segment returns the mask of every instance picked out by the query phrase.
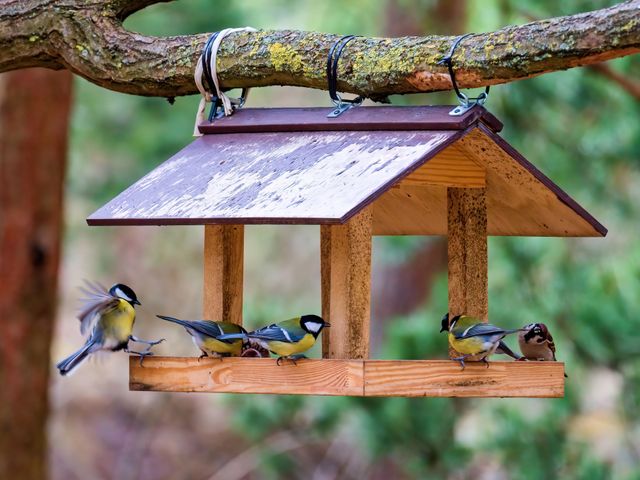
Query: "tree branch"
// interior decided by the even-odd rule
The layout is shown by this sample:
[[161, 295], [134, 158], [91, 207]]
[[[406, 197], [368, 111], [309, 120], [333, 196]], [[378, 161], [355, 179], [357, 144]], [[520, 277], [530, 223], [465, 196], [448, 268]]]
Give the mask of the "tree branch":
[[[208, 34], [157, 38], [126, 31], [121, 24], [127, 16], [157, 0], [6, 0], [0, 4], [0, 72], [29, 67], [66, 68], [103, 87], [130, 94], [153, 96], [173, 96], [197, 93], [192, 78], [194, 67]], [[475, 87], [508, 82], [549, 72], [590, 64], [640, 52], [640, 0], [631, 0], [611, 7], [591, 12], [507, 27], [491, 33], [477, 34], [465, 39], [453, 58], [460, 87]], [[325, 64], [328, 50], [340, 36], [312, 32], [263, 30], [256, 33], [235, 34], [226, 38], [219, 52], [218, 61], [220, 80], [225, 87], [287, 85], [326, 89]], [[340, 62], [339, 90], [378, 97], [388, 94], [426, 92], [451, 89], [451, 84], [446, 69], [437, 63], [450, 47], [453, 37], [428, 36], [387, 39], [362, 37], [350, 42]]]
[[640, 101], [640, 83], [633, 80], [621, 73], [616, 71], [609, 65], [605, 63], [599, 63], [588, 66], [589, 70], [598, 74], [612, 81], [617, 84], [630, 95], [634, 97], [636, 100]]

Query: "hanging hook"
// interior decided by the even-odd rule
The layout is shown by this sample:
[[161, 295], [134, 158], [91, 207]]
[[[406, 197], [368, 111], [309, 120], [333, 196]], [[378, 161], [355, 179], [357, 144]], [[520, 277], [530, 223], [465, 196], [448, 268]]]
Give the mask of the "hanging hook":
[[344, 36], [334, 43], [329, 52], [327, 60], [327, 73], [328, 89], [330, 97], [336, 108], [326, 116], [329, 118], [336, 118], [349, 109], [361, 105], [365, 97], [359, 96], [353, 99], [343, 99], [337, 92], [337, 70], [340, 57], [347, 44], [357, 36], [353, 35]]
[[448, 54], [441, 60], [437, 63], [447, 65], [452, 84], [460, 105], [449, 112], [449, 115], [456, 116], [462, 115], [475, 106], [484, 104], [488, 97], [490, 86], [486, 87], [484, 92], [474, 98], [470, 98], [459, 90], [455, 77], [452, 60], [455, 50], [462, 40], [474, 34], [473, 33], [470, 33], [456, 37]]

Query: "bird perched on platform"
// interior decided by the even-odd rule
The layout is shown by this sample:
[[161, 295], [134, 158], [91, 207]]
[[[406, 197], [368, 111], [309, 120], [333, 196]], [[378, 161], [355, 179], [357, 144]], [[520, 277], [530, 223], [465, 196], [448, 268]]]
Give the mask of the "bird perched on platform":
[[158, 318], [181, 325], [190, 334], [195, 345], [199, 348], [202, 353], [201, 358], [209, 356], [213, 357], [234, 356], [239, 356], [242, 352], [243, 342], [243, 338], [221, 340], [220, 336], [226, 334], [247, 334], [246, 330], [241, 326], [236, 324], [225, 322], [219, 322], [208, 320], [197, 320], [193, 321], [185, 320], [181, 320], [170, 316], [157, 315]]
[[[557, 361], [555, 353], [556, 349], [553, 339], [547, 327], [544, 323], [532, 323], [524, 326], [518, 336], [519, 346], [523, 355], [522, 360], [541, 361]], [[568, 378], [568, 374], [564, 373], [565, 378]]]
[[523, 355], [527, 360], [548, 361], [556, 361], [556, 357], [555, 353], [556, 349], [553, 339], [547, 327], [544, 323], [532, 323], [523, 327], [522, 331], [518, 334], [518, 340], [520, 349]]
[[507, 346], [501, 342], [506, 335], [520, 331], [519, 329], [506, 330], [491, 324], [485, 323], [474, 317], [463, 315], [457, 315], [450, 320], [448, 312], [442, 319], [440, 332], [448, 331], [449, 345], [463, 356], [452, 358], [460, 363], [464, 371], [465, 365], [464, 360], [474, 360], [484, 362], [488, 368], [489, 364], [487, 358], [494, 353], [500, 346]]
[[220, 335], [219, 340], [244, 339], [256, 343], [278, 356], [277, 362], [278, 366], [283, 359], [290, 359], [295, 363], [295, 359], [305, 358], [303, 353], [312, 347], [322, 330], [331, 325], [320, 317], [315, 315], [305, 315], [264, 327], [252, 332]]
[[[86, 296], [84, 305], [78, 316], [81, 323], [81, 332], [87, 339], [82, 348], [56, 365], [61, 375], [66, 375], [70, 373], [92, 354], [101, 350], [114, 351], [123, 350], [129, 353], [135, 353], [141, 356], [141, 363], [144, 356], [151, 355], [150, 348], [164, 340], [152, 341], [141, 340], [132, 335], [132, 331], [136, 316], [134, 306], [140, 304], [134, 291], [126, 285], [118, 283], [112, 286], [108, 291], [99, 284], [86, 282], [87, 288], [82, 289]], [[130, 351], [128, 347], [130, 341], [148, 344], [146, 350], [142, 352]]]

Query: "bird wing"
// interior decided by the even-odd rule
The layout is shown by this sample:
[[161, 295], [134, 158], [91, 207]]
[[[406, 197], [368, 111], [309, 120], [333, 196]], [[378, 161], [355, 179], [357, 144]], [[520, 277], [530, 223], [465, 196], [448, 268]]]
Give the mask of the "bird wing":
[[85, 297], [81, 299], [82, 304], [77, 317], [81, 323], [80, 327], [82, 335], [86, 336], [90, 334], [101, 316], [118, 308], [119, 303], [119, 299], [111, 295], [105, 287], [98, 283], [85, 280], [85, 287], [80, 288]]
[[194, 330], [204, 335], [215, 338], [220, 341], [227, 343], [234, 343], [232, 342], [238, 338], [230, 339], [221, 339], [220, 336], [227, 334], [237, 334], [246, 333], [243, 327], [232, 323], [224, 322], [216, 322], [208, 320], [201, 320], [199, 321], [190, 321], [189, 326]]
[[249, 338], [253, 338], [268, 341], [277, 341], [289, 343], [297, 343], [308, 333], [299, 326], [299, 321], [296, 326], [294, 322], [288, 321], [280, 324], [273, 324], [262, 328], [248, 334]]
[[546, 339], [547, 343], [548, 346], [551, 351], [553, 356], [553, 360], [556, 361], [556, 349], [555, 344], [553, 340], [553, 338], [549, 332], [547, 331]]
[[453, 332], [456, 339], [460, 340], [461, 339], [469, 338], [479, 336], [484, 336], [505, 335], [511, 332], [487, 323], [477, 323], [461, 331], [457, 332]]

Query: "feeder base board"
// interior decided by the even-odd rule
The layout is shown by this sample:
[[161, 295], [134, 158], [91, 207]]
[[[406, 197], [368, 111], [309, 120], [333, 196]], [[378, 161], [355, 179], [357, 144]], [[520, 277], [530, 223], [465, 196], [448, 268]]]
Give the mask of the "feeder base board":
[[296, 365], [287, 360], [277, 367], [275, 358], [250, 358], [198, 359], [194, 357], [147, 357], [141, 368], [138, 356], [130, 356], [130, 391], [202, 392], [358, 396], [387, 397], [530, 397], [559, 398], [564, 396], [564, 362], [491, 362], [489, 369], [483, 364], [469, 362], [463, 372], [458, 363], [450, 360], [363, 360], [307, 359], [298, 360]]

